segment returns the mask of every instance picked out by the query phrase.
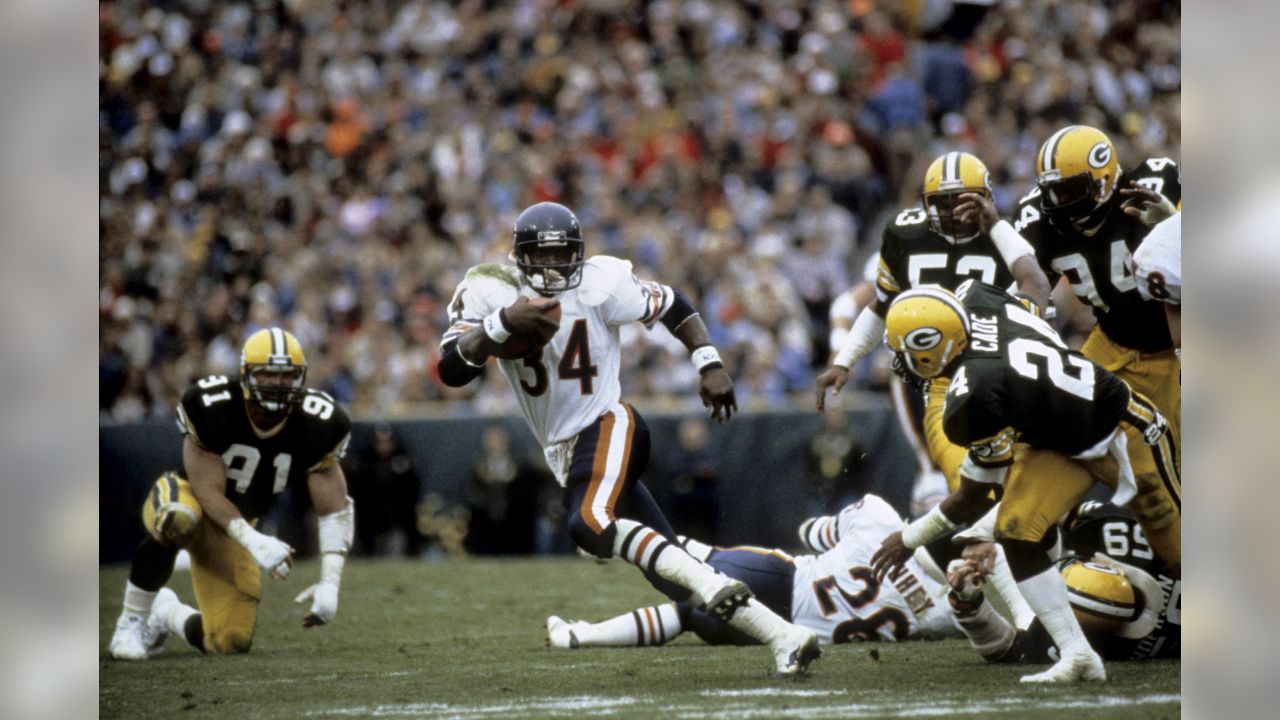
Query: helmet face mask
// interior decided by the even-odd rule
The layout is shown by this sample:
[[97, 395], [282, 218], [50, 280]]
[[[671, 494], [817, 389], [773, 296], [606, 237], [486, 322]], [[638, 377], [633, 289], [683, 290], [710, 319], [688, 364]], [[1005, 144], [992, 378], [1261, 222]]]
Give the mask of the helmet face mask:
[[926, 172], [921, 197], [922, 205], [927, 215], [930, 230], [953, 244], [964, 244], [979, 237], [981, 229], [976, 220], [962, 220], [955, 214], [955, 208], [963, 203], [959, 196], [968, 193], [981, 195], [990, 200], [992, 196], [988, 169], [982, 161], [972, 154], [958, 151], [947, 153], [935, 159]]
[[554, 294], [577, 287], [581, 281], [581, 270], [585, 260], [585, 246], [577, 218], [569, 209], [556, 203], [544, 202], [532, 206], [523, 211], [514, 223], [512, 259], [531, 287], [543, 294]]
[[242, 351], [240, 372], [242, 386], [248, 400], [263, 412], [270, 415], [285, 415], [302, 402], [305, 395], [305, 384], [307, 365], [300, 344], [292, 335], [278, 328], [269, 328], [254, 333], [246, 342]]
[[1113, 145], [1104, 133], [1093, 127], [1076, 125], [1060, 129], [1044, 143], [1037, 157], [1037, 181], [1040, 193], [1039, 206], [1051, 224], [1061, 226], [1072, 224], [1083, 227], [1094, 224], [1091, 216], [1103, 209], [1113, 197], [1121, 174]]
[[1041, 181], [1039, 186], [1041, 191], [1041, 210], [1052, 220], [1077, 220], [1085, 217], [1095, 210], [1100, 203], [1098, 199], [1099, 193], [1098, 183], [1087, 173], [1081, 173], [1072, 176], [1054, 180]]

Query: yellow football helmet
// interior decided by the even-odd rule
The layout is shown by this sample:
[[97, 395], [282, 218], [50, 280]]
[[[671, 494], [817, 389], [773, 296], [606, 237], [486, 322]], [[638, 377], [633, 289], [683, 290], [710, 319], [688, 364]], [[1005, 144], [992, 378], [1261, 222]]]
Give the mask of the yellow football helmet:
[[1072, 125], [1057, 131], [1042, 146], [1037, 156], [1037, 179], [1041, 194], [1040, 202], [1041, 210], [1052, 220], [1080, 221], [1109, 201], [1117, 188], [1121, 173], [1113, 144], [1104, 132], [1090, 126]]
[[241, 383], [247, 397], [269, 413], [285, 413], [302, 400], [307, 366], [304, 354], [299, 342], [293, 335], [277, 327], [272, 327], [254, 332], [243, 346], [240, 369]]
[[892, 350], [901, 353], [908, 369], [919, 377], [931, 379], [942, 374], [967, 346], [970, 331], [968, 314], [958, 298], [951, 292], [941, 288], [927, 287], [905, 291], [894, 300], [886, 316], [886, 343]]
[[168, 546], [186, 548], [191, 544], [203, 515], [201, 506], [195, 498], [187, 481], [175, 472], [167, 471], [154, 483], [143, 507], [143, 520], [145, 529], [156, 541]]
[[1137, 594], [1124, 573], [1119, 567], [1104, 563], [1072, 558], [1064, 561], [1059, 570], [1068, 589], [1069, 600], [1083, 630], [1090, 634], [1111, 633], [1139, 614]]
[[953, 151], [936, 158], [926, 172], [921, 199], [927, 215], [930, 229], [954, 244], [966, 243], [978, 237], [980, 229], [976, 221], [963, 221], [955, 216], [954, 208], [961, 203], [959, 196], [965, 193], [981, 194], [990, 199], [992, 195], [988, 169], [982, 161], [970, 153]]

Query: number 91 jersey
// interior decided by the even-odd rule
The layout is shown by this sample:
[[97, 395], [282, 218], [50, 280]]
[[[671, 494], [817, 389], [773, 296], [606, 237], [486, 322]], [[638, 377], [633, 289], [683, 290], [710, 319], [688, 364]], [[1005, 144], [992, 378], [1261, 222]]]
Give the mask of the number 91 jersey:
[[974, 279], [1001, 287], [1010, 287], [1014, 281], [1011, 271], [1006, 267], [990, 236], [984, 233], [966, 243], [954, 244], [929, 229], [925, 212], [921, 207], [902, 210], [884, 230], [876, 282], [877, 298], [887, 305], [901, 292], [917, 287], [937, 286], [953, 291], [964, 281]]
[[300, 405], [289, 414], [281, 426], [264, 432], [256, 429], [250, 421], [242, 388], [238, 381], [221, 375], [203, 378], [189, 388], [177, 407], [177, 423], [180, 431], [204, 449], [221, 456], [226, 468], [226, 496], [248, 520], [264, 515], [289, 484], [304, 480], [308, 473], [329, 469], [344, 456], [350, 435], [350, 420], [338, 403], [326, 393], [308, 388]]
[[949, 588], [928, 576], [914, 558], [879, 582], [870, 566], [871, 559], [887, 535], [902, 529], [904, 522], [886, 501], [874, 495], [867, 495], [862, 500], [847, 507], [837, 516], [839, 543], [820, 555], [795, 556], [791, 621], [818, 633], [821, 640], [838, 644], [859, 641], [899, 641], [917, 637], [934, 639], [959, 635], [945, 598]]

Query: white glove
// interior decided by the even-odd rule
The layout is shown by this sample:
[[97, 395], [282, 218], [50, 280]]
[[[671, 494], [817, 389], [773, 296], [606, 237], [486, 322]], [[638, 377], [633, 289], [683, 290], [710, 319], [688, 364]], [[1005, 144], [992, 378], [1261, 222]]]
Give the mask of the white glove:
[[1169, 218], [1177, 212], [1176, 206], [1170, 201], [1162, 196], [1158, 202], [1150, 203], [1143, 207], [1139, 215], [1140, 220], [1148, 226], [1152, 227]]
[[338, 604], [339, 586], [333, 582], [323, 580], [310, 586], [295, 598], [295, 602], [300, 604], [311, 600], [310, 612], [303, 619], [303, 628], [309, 628], [331, 622], [337, 613]]
[[283, 580], [287, 578], [292, 568], [292, 560], [293, 548], [283, 541], [256, 531], [244, 518], [237, 518], [229, 523], [227, 529], [228, 535], [247, 550], [261, 568], [268, 571], [272, 577]]

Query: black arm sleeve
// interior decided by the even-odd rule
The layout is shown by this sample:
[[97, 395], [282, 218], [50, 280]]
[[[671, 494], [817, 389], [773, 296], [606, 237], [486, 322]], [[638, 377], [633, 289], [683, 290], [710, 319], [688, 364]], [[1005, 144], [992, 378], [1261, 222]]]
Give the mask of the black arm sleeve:
[[467, 363], [459, 353], [456, 342], [451, 342], [445, 348], [438, 363], [438, 371], [442, 381], [449, 387], [463, 387], [484, 373], [484, 367], [475, 367]]
[[673, 289], [674, 298], [671, 305], [663, 315], [660, 320], [668, 330], [673, 333], [686, 321], [698, 313], [688, 298], [679, 289]]

